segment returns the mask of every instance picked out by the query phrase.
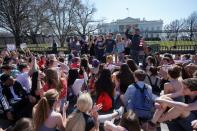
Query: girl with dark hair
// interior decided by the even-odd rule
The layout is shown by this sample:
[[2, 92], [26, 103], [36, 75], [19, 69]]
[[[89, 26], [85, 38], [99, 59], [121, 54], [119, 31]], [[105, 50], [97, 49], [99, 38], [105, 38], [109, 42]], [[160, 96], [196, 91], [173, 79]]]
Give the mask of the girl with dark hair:
[[78, 96], [80, 92], [84, 92], [83, 91], [88, 89], [84, 89], [87, 88], [88, 76], [86, 72], [84, 67], [82, 67], [84, 66], [80, 67], [79, 74], [78, 78], [76, 78], [72, 86], [72, 90], [75, 96]]
[[149, 84], [149, 86], [150, 84], [152, 88], [152, 92], [156, 95], [159, 96], [161, 91], [160, 85], [161, 81], [161, 79], [158, 75], [158, 68], [154, 66], [151, 66], [149, 70], [150, 73], [148, 74], [147, 75], [145, 79], [145, 83]]
[[59, 78], [57, 70], [54, 69], [56, 68], [49, 68], [48, 70], [47, 68], [45, 75], [46, 73], [45, 81], [46, 79], [46, 82], [43, 87], [44, 88], [42, 88], [44, 92], [45, 92], [50, 89], [55, 89], [60, 93], [60, 97], [58, 98], [63, 99], [67, 96], [67, 83], [66, 79], [62, 77], [60, 78]]
[[79, 78], [79, 76], [78, 69], [70, 69], [68, 75], [68, 83], [67, 84], [68, 88], [72, 87], [72, 86], [77, 78]]
[[105, 64], [103, 63], [102, 62], [99, 66], [98, 73], [96, 74], [97, 80], [98, 78], [101, 74], [104, 68], [105, 68]]
[[95, 46], [95, 55], [96, 57], [99, 61], [103, 61], [102, 60], [104, 56], [104, 52], [105, 48], [104, 39], [102, 35], [100, 35], [97, 39]]
[[138, 67], [134, 60], [133, 59], [129, 59], [125, 62], [127, 63], [129, 67], [132, 72], [136, 71], [138, 68]]
[[77, 78], [78, 79], [79, 78], [79, 74], [78, 69], [70, 69], [68, 75], [68, 85], [67, 83], [68, 89], [68, 94], [67, 99], [69, 102], [69, 104], [68, 111], [66, 112], [71, 113], [73, 111], [74, 107], [75, 103], [76, 105], [77, 96], [75, 96], [74, 92], [72, 86], [73, 88], [73, 85]]
[[126, 91], [129, 85], [135, 82], [133, 74], [133, 72], [132, 72], [127, 64], [123, 64], [120, 66], [120, 70], [119, 72], [116, 76], [117, 79], [119, 84], [120, 92], [122, 94], [124, 94]]
[[83, 71], [82, 68], [84, 68], [84, 70], [89, 76], [90, 71], [89, 64], [88, 60], [86, 58], [82, 58], [80, 64], [80, 72], [82, 73], [79, 73], [83, 75]]
[[38, 91], [38, 83], [39, 71], [37, 71], [33, 73], [32, 76], [32, 82], [31, 95], [37, 98], [37, 99], [41, 99], [40, 98]]
[[113, 102], [114, 90], [115, 86], [113, 82], [112, 81], [111, 73], [110, 70], [106, 69], [103, 69], [96, 82], [95, 83], [96, 92], [97, 98], [97, 104], [102, 104], [103, 106], [102, 110], [103, 112], [107, 112], [111, 110], [113, 107]]

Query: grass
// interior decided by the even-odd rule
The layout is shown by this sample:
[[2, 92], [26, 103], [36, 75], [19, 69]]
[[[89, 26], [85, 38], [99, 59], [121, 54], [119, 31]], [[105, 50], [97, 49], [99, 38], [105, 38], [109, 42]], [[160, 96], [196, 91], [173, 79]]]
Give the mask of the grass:
[[197, 45], [197, 41], [180, 41], [174, 42], [176, 41], [146, 41], [148, 45], [157, 45], [170, 47], [175, 45], [176, 43], [177, 47], [179, 45]]

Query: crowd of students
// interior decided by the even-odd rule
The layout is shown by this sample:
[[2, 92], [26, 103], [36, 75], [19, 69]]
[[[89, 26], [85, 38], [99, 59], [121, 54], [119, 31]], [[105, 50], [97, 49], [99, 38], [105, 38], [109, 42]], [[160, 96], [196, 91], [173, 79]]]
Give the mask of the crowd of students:
[[[160, 123], [166, 123], [170, 131], [190, 131], [197, 129], [197, 118], [196, 114], [197, 106], [196, 102], [197, 94], [197, 54], [191, 55], [190, 54], [178, 55], [153, 53], [150, 46], [140, 44], [144, 43], [139, 34], [139, 29], [134, 34], [130, 34], [128, 29], [123, 40], [119, 33], [114, 41], [111, 34], [107, 35], [105, 40], [102, 35], [94, 38], [90, 37], [88, 42], [80, 42], [76, 36], [74, 41], [70, 42], [70, 54], [68, 58], [64, 55], [52, 54], [38, 54], [26, 50], [22, 53], [15, 51], [10, 52], [6, 50], [1, 51], [0, 62], [1, 68], [0, 83], [0, 127], [5, 130], [18, 131], [53, 131], [57, 130], [68, 131], [96, 131], [100, 130], [111, 131], [138, 131], [142, 130], [146, 131], [159, 130]], [[139, 57], [140, 48], [144, 48], [141, 63]]]

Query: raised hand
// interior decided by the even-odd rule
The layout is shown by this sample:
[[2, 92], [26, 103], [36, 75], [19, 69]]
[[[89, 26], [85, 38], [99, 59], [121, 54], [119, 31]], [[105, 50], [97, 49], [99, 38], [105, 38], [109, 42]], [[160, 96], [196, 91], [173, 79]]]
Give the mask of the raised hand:
[[102, 104], [98, 104], [98, 105], [95, 104], [92, 109], [91, 112], [96, 112], [102, 109]]
[[195, 120], [191, 122], [191, 127], [192, 125], [193, 129], [197, 129], [197, 120]]

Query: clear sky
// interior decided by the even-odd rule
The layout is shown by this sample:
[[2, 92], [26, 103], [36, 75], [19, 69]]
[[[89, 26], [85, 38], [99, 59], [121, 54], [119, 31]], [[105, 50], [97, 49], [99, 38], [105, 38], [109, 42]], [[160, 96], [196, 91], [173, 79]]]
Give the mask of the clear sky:
[[[124, 18], [129, 16], [135, 18], [146, 18], [146, 20], [157, 20], [161, 19], [165, 22], [163, 23], [166, 24], [173, 20], [178, 19], [187, 18], [193, 11], [197, 11], [197, 0], [89, 0], [89, 1], [94, 3], [96, 8], [97, 8], [97, 12], [95, 16], [97, 20], [98, 19], [105, 18], [105, 22], [110, 22], [114, 20]], [[127, 7], [129, 10], [128, 12], [126, 9]], [[87, 0], [82, 0], [85, 1]]]

